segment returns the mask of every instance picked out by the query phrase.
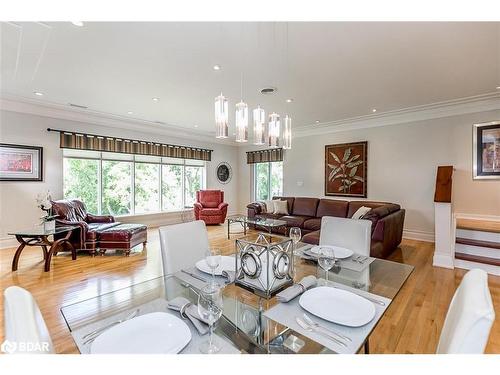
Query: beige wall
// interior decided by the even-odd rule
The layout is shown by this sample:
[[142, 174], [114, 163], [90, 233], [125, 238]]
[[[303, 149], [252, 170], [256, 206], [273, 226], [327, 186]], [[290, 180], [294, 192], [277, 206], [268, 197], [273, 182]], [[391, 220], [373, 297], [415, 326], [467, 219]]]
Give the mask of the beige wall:
[[[456, 169], [453, 184], [453, 196], [456, 212], [480, 215], [493, 215], [500, 216], [500, 181], [482, 181], [472, 180], [472, 124], [500, 119], [500, 110], [410, 123], [312, 136], [294, 138], [292, 150], [286, 150], [284, 166], [284, 194], [294, 196], [324, 197], [324, 146], [330, 144], [368, 140], [368, 199], [400, 203], [406, 210], [405, 230], [418, 234], [432, 235], [434, 228], [434, 211], [433, 200], [436, 171], [437, 165], [454, 165]], [[245, 210], [245, 205], [251, 198], [250, 183], [250, 167], [246, 165], [245, 152], [257, 148], [253, 146], [241, 151], [240, 156], [240, 210]]]
[[[112, 128], [84, 123], [5, 111], [0, 111], [0, 142], [7, 143], [43, 146], [44, 160], [44, 178], [42, 182], [0, 182], [0, 248], [12, 245], [12, 238], [6, 235], [9, 231], [30, 227], [38, 222], [42, 212], [36, 207], [35, 196], [49, 189], [56, 200], [62, 198], [63, 192], [63, 179], [62, 172], [63, 166], [62, 151], [59, 147], [59, 138], [57, 133], [50, 133], [46, 131], [48, 127], [67, 130], [74, 130], [96, 134], [112, 135], [144, 140], [152, 140], [160, 142], [198, 146], [213, 149], [212, 161], [207, 163], [207, 188], [221, 189], [225, 191], [225, 198], [229, 205], [229, 212], [233, 212], [239, 203], [238, 190], [238, 169], [233, 167], [233, 179], [224, 186], [217, 181], [215, 170], [220, 161], [227, 161], [233, 166], [237, 164], [239, 155], [237, 147], [224, 145], [203, 143], [196, 140], [180, 139]], [[162, 218], [154, 218], [146, 217], [143, 219], [153, 222], [161, 222]], [[166, 214], [162, 214], [168, 219]]]

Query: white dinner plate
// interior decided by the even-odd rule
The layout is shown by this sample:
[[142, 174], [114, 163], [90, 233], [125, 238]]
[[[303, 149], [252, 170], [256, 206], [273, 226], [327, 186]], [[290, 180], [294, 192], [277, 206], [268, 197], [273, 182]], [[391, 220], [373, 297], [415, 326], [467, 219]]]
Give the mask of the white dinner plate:
[[190, 341], [192, 337], [189, 327], [179, 318], [173, 315], [162, 312], [155, 312], [136, 317], [119, 324], [109, 329], [96, 338], [90, 349], [91, 354], [175, 354], [181, 351]]
[[[219, 265], [215, 270], [214, 274], [220, 276], [221, 276], [223, 271], [235, 271], [235, 257], [225, 256], [221, 256], [221, 261]], [[196, 268], [201, 271], [203, 272], [211, 275], [212, 273], [211, 269], [208, 266], [205, 259], [202, 259], [196, 263]]]
[[370, 301], [358, 295], [348, 291], [336, 288], [323, 286], [311, 289], [302, 294], [299, 300], [300, 306], [309, 312], [323, 319], [339, 324], [352, 327], [357, 327], [362, 326], [370, 322], [374, 317], [376, 312], [374, 304]]
[[344, 259], [349, 257], [353, 255], [353, 251], [346, 248], [335, 246], [323, 245], [321, 246], [314, 246], [309, 250], [312, 254], [319, 255], [320, 248], [329, 248], [333, 249], [335, 257], [335, 258], [340, 259]]

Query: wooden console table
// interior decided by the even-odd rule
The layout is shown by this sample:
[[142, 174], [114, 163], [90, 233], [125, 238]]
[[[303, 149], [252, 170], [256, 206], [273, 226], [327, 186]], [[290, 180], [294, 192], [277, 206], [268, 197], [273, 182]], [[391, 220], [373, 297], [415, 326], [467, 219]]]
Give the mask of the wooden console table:
[[[8, 235], [14, 235], [20, 244], [15, 253], [12, 264], [12, 271], [17, 271], [19, 259], [23, 249], [27, 246], [40, 246], [43, 252], [44, 266], [45, 273], [46, 272], [50, 271], [50, 264], [53, 253], [54, 255], [58, 251], [63, 244], [67, 244], [71, 250], [72, 256], [72, 260], [76, 260], [76, 250], [70, 243], [69, 239], [74, 229], [79, 229], [75, 226], [65, 226], [57, 227], [54, 229], [46, 230], [41, 226], [28, 229], [28, 230], [10, 233]], [[64, 237], [50, 241], [48, 237], [53, 236], [64, 233]]]

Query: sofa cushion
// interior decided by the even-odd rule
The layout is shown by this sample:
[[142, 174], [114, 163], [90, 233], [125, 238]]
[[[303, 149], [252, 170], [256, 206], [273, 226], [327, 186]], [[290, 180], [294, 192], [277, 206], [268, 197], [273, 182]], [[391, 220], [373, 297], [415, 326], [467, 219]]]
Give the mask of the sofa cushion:
[[287, 222], [287, 227], [302, 227], [305, 221], [311, 218], [312, 217], [306, 216], [291, 215], [287, 215], [279, 218], [279, 220], [282, 220]]
[[387, 206], [386, 209], [382, 209], [382, 211], [387, 211], [386, 215], [381, 216], [381, 217], [385, 216], [390, 213], [391, 213], [400, 209], [400, 206], [396, 204], [385, 202], [362, 201], [349, 201], [349, 207], [348, 212], [346, 217], [350, 219], [358, 209], [363, 206], [369, 207], [373, 209], [385, 206]]
[[274, 209], [273, 213], [276, 214], [287, 215], [289, 214], [288, 205], [286, 201], [284, 201], [276, 200], [274, 204]]
[[321, 229], [321, 219], [319, 218], [313, 218], [305, 221], [303, 225], [304, 229], [315, 231]]
[[321, 199], [318, 205], [317, 212], [315, 216], [320, 218], [324, 216], [345, 217], [347, 216], [347, 214], [349, 203], [348, 201], [340, 200], [325, 199]]
[[303, 236], [301, 242], [307, 243], [310, 244], [317, 245], [319, 244], [320, 232], [319, 230], [307, 234]]
[[286, 200], [288, 203], [288, 213], [293, 212], [293, 207], [295, 198], [293, 197], [285, 197], [275, 196], [271, 199], [276, 200]]
[[316, 215], [317, 207], [320, 199], [314, 198], [295, 198], [293, 206], [293, 210], [292, 214], [294, 215], [315, 217]]
[[204, 208], [200, 210], [200, 215], [205, 216], [220, 216], [221, 214], [221, 210], [217, 208]]

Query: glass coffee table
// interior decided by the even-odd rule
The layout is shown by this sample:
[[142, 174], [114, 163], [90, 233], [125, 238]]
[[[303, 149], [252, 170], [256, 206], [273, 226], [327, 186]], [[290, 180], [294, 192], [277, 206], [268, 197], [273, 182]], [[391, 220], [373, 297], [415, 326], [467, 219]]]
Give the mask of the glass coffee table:
[[236, 223], [240, 223], [243, 228], [243, 234], [246, 235], [247, 233], [247, 229], [249, 225], [257, 225], [264, 228], [271, 234], [273, 228], [279, 228], [283, 227], [286, 228], [287, 222], [283, 220], [266, 218], [260, 218], [256, 217], [252, 218], [244, 215], [232, 215], [227, 218], [227, 225], [228, 229], [227, 234], [229, 240], [230, 238], [230, 228], [231, 224]]
[[[50, 266], [52, 255], [60, 251], [63, 245], [68, 247], [72, 253], [72, 260], [76, 260], [76, 251], [69, 240], [73, 230], [78, 229], [78, 226], [58, 226], [53, 229], [46, 229], [42, 226], [35, 227], [24, 230], [9, 233], [7, 234], [15, 236], [20, 244], [15, 253], [12, 264], [12, 271], [17, 271], [19, 259], [23, 250], [27, 246], [40, 246], [43, 252], [44, 266], [45, 273], [46, 272], [50, 271]], [[49, 240], [49, 236], [54, 236], [54, 240]]]

